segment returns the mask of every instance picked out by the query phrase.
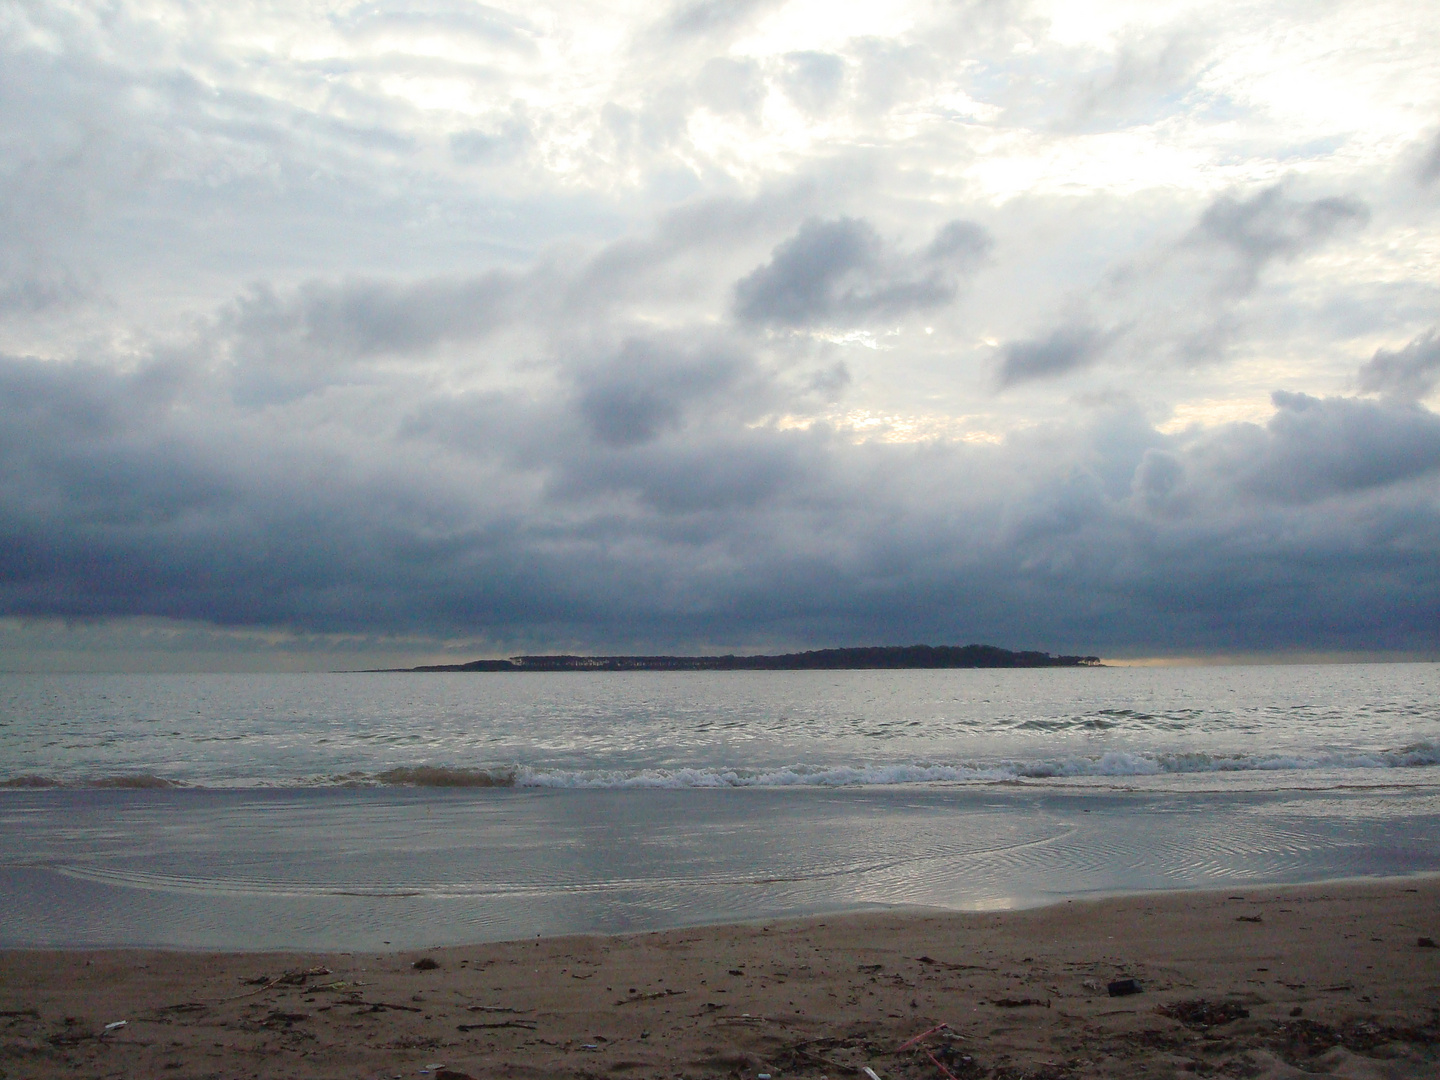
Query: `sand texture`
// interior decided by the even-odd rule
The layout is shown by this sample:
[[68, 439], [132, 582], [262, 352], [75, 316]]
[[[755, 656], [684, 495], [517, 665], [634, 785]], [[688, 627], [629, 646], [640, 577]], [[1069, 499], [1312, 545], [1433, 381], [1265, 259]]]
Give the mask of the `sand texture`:
[[[886, 913], [680, 930], [620, 937], [575, 937], [386, 954], [214, 954], [146, 951], [0, 952], [0, 1073], [5, 1077], [358, 1077], [473, 1076], [858, 1078], [869, 1065], [883, 1080], [1172, 1076], [1294, 1077], [1317, 1074], [1375, 1078], [1440, 1076], [1440, 951], [1421, 942], [1440, 938], [1440, 880], [1152, 895], [995, 914]], [[1111, 997], [1108, 983], [1133, 978], [1143, 992]]]

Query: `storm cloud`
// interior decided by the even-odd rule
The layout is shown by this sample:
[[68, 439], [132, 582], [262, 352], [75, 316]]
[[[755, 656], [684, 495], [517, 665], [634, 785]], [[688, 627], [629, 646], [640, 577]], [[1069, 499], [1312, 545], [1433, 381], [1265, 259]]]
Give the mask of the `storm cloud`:
[[1440, 380], [1440, 338], [1432, 328], [1397, 350], [1379, 349], [1371, 359], [1361, 367], [1358, 374], [1360, 388], [1365, 391], [1391, 394], [1410, 399], [1421, 399], [1430, 394]]
[[[173, 5], [118, 6], [104, 19], [69, 3], [23, 7], [0, 34], [0, 140], [0, 422], [0, 621], [98, 620], [115, 636], [173, 625], [326, 639], [327, 658], [384, 637], [418, 660], [450, 649], [643, 651], [971, 641], [1105, 655], [1378, 650], [1432, 655], [1440, 645], [1440, 291], [1435, 284], [1434, 117], [1415, 106], [1437, 57], [1430, 41], [1352, 48], [1378, 31], [1354, 6], [1269, 5], [1256, 23], [1195, 9], [1189, 16], [1005, 4], [809, 9], [799, 0], [625, 8], [387, 1], [284, 10], [243, 5], [223, 17]], [[1425, 20], [1429, 8], [1396, 1], [1394, 20]]]
[[929, 245], [919, 252], [907, 253], [889, 250], [874, 228], [864, 220], [844, 218], [831, 221], [806, 220], [795, 234], [775, 248], [769, 261], [739, 281], [735, 287], [735, 311], [743, 321], [794, 326], [829, 320], [855, 324], [871, 316], [885, 316], [937, 307], [954, 300], [959, 287], [959, 276], [976, 265], [989, 251], [993, 242], [983, 227], [969, 221], [953, 221], [941, 227]]

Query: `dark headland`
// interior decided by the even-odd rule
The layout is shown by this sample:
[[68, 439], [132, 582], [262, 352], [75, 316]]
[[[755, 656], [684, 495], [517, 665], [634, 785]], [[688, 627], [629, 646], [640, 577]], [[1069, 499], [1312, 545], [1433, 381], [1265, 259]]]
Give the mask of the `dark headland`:
[[513, 672], [600, 671], [728, 671], [1013, 668], [1071, 667], [1099, 666], [1099, 657], [1058, 655], [1034, 651], [1013, 651], [993, 646], [972, 644], [964, 646], [933, 646], [927, 645], [837, 648], [775, 655], [647, 656], [522, 655], [506, 659], [478, 660], [460, 664], [428, 665], [399, 670], [411, 672]]

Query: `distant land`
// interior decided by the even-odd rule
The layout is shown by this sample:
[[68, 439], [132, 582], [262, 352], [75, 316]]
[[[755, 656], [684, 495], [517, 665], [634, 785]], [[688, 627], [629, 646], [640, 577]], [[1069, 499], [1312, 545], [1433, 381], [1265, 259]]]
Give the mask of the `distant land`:
[[993, 646], [975, 644], [963, 646], [934, 646], [926, 645], [838, 648], [775, 655], [669, 656], [617, 656], [525, 655], [496, 660], [478, 660], [460, 664], [432, 665], [393, 670], [411, 672], [511, 672], [600, 671], [713, 671], [1009, 668], [1076, 667], [1099, 666], [1098, 656], [1057, 656], [1035, 651], [1013, 651]]

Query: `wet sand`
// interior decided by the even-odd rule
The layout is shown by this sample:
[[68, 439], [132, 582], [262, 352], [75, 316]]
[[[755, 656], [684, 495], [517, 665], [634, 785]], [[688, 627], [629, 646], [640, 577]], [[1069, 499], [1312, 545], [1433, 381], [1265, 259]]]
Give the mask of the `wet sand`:
[[[864, 1078], [867, 1065], [885, 1080], [1204, 1076], [1404, 1078], [1440, 1076], [1440, 950], [1421, 943], [1440, 938], [1440, 878], [1315, 886], [1147, 895], [997, 913], [902, 912], [697, 928], [618, 937], [568, 937], [395, 953], [209, 953], [130, 950], [0, 952], [0, 1077], [360, 1077], [559, 1076]], [[1141, 992], [1112, 997], [1109, 984], [1133, 979]]]

